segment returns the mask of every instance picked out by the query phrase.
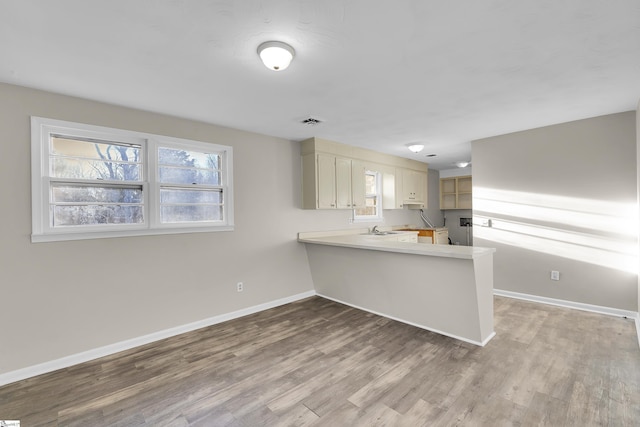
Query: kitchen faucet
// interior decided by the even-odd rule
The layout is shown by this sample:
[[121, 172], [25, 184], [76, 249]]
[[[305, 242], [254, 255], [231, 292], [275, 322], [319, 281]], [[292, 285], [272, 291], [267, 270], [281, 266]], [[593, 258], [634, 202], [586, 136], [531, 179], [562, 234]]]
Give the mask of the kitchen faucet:
[[373, 227], [371, 231], [371, 234], [376, 234], [380, 232], [377, 229], [377, 225]]

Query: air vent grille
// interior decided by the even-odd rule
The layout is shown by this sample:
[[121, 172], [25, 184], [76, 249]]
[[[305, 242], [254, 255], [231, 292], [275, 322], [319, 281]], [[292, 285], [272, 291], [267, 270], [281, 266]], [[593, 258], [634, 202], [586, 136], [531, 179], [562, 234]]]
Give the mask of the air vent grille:
[[301, 121], [302, 124], [310, 125], [313, 126], [322, 123], [322, 121], [318, 119], [311, 117], [309, 117]]

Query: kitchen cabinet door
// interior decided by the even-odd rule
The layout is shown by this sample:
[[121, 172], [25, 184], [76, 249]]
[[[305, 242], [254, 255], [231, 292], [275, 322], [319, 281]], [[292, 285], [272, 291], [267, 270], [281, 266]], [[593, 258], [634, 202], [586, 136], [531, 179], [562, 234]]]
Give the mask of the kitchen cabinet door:
[[366, 172], [366, 168], [363, 162], [356, 160], [351, 160], [351, 180], [352, 202], [352, 207], [357, 208], [364, 207], [366, 203], [366, 181], [365, 176]]
[[416, 200], [416, 195], [418, 184], [418, 178], [415, 172], [411, 170], [404, 169], [402, 172], [403, 174], [403, 199], [407, 204]]
[[352, 207], [352, 181], [351, 166], [352, 160], [343, 158], [337, 157], [335, 159], [335, 172], [336, 194], [336, 207], [339, 209], [348, 209]]
[[428, 181], [428, 174], [423, 172], [414, 171], [416, 183], [415, 192], [416, 201], [423, 205], [421, 207], [426, 208], [427, 207], [428, 193], [427, 195]]

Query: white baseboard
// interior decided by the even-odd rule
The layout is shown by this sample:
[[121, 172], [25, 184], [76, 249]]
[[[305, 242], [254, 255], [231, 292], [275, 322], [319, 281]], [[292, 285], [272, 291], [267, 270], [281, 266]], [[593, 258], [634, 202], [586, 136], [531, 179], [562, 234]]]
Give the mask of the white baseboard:
[[439, 334], [465, 342], [483, 347], [495, 336], [495, 332], [493, 332], [484, 340], [482, 342], [476, 341], [461, 337], [419, 324], [411, 322], [382, 313], [355, 305], [350, 303], [321, 294], [317, 292], [317, 296], [364, 311], [380, 316], [413, 326]]
[[494, 295], [518, 299], [545, 304], [586, 311], [618, 317], [622, 317], [636, 320], [635, 323], [639, 347], [640, 345], [640, 313], [632, 311], [625, 310], [576, 302], [545, 297], [509, 291], [494, 289]]
[[191, 331], [210, 326], [269, 309], [306, 298], [317, 295], [313, 290], [280, 299], [198, 321], [131, 339], [68, 356], [36, 365], [5, 373], [0, 375], [0, 386], [5, 385], [39, 375], [65, 368], [136, 347]]
[[494, 289], [494, 295], [529, 301], [568, 308], [620, 317], [624, 317], [637, 320], [638, 312], [631, 311], [602, 306], [593, 305], [565, 300], [551, 298], [521, 293], [496, 289]]

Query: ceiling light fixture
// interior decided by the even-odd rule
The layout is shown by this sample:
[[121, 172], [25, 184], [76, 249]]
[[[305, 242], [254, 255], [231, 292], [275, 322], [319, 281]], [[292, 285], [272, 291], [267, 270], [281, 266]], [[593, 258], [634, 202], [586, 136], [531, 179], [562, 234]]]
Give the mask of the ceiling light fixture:
[[414, 153], [417, 153], [421, 151], [424, 147], [424, 145], [413, 143], [407, 145], [407, 148]]
[[470, 162], [460, 161], [458, 162], [456, 162], [455, 165], [456, 166], [459, 168], [464, 168], [470, 165], [472, 163], [469, 161]]
[[281, 71], [287, 68], [295, 55], [294, 49], [289, 45], [285, 43], [277, 41], [268, 41], [259, 45], [257, 51], [262, 61], [267, 68], [276, 71]]

